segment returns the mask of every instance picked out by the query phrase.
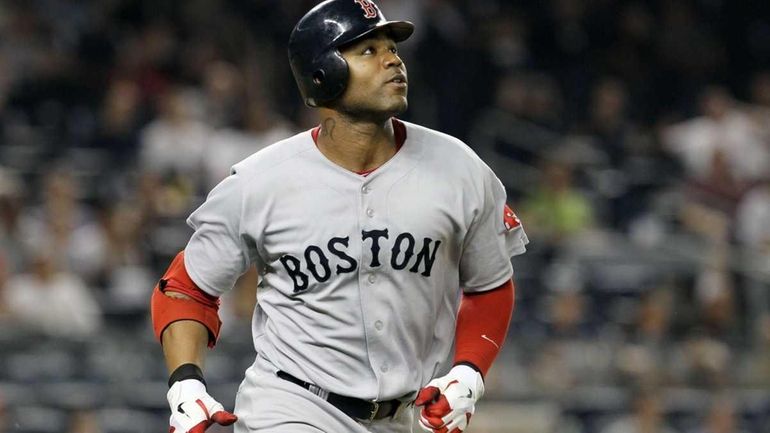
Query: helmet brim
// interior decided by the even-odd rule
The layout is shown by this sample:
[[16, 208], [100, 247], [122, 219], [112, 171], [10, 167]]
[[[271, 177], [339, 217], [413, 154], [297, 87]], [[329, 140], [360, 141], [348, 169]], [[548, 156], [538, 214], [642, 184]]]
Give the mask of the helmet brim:
[[335, 43], [336, 47], [339, 48], [368, 37], [372, 33], [382, 29], [386, 29], [396, 43], [402, 42], [410, 37], [413, 33], [415, 28], [414, 24], [408, 21], [385, 21], [376, 25], [364, 32], [346, 39], [340, 40]]
[[406, 21], [389, 21], [381, 25], [377, 26], [378, 28], [387, 27], [389, 30], [395, 42], [401, 42], [409, 38], [413, 33], [415, 28], [413, 23]]

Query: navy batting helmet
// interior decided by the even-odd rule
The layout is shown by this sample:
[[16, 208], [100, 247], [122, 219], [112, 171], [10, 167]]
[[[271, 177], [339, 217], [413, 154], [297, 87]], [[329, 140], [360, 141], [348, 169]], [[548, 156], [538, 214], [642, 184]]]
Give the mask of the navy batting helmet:
[[340, 47], [366, 36], [377, 29], [386, 28], [397, 43], [405, 40], [414, 32], [414, 26], [411, 22], [401, 21], [387, 21], [378, 8], [371, 0], [327, 0], [312, 8], [297, 24], [290, 35], [288, 51], [291, 68], [303, 99], [308, 106], [315, 107], [323, 105], [339, 97], [344, 91], [347, 85], [349, 74], [347, 63], [339, 51]]

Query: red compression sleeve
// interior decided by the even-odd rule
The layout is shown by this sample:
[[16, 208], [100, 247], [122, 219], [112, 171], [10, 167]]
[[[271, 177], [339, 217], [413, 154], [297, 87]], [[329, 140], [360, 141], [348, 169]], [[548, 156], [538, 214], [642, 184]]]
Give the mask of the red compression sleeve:
[[477, 294], [465, 294], [462, 299], [456, 325], [456, 349], [454, 364], [463, 363], [469, 363], [478, 368], [483, 376], [485, 376], [504, 343], [510, 322], [514, 304], [515, 292], [512, 279], [494, 289]]
[[[218, 337], [221, 325], [221, 321], [218, 316], [219, 298], [206, 293], [196, 286], [189, 276], [184, 265], [184, 251], [182, 251], [174, 259], [166, 272], [154, 289], [151, 301], [151, 316], [156, 337], [161, 341], [162, 334], [168, 325], [178, 320], [191, 320], [199, 322], [209, 330], [209, 347], [213, 347]], [[175, 292], [186, 295], [191, 299], [172, 298], [163, 294], [166, 292]]]

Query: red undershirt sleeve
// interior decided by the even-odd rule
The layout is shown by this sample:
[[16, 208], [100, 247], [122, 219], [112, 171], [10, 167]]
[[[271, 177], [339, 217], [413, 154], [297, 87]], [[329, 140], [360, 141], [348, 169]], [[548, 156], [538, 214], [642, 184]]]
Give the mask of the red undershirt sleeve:
[[454, 364], [466, 363], [475, 367], [485, 376], [503, 345], [506, 337], [514, 306], [515, 292], [513, 281], [509, 280], [497, 288], [480, 293], [463, 295], [458, 315], [456, 329], [456, 348]]

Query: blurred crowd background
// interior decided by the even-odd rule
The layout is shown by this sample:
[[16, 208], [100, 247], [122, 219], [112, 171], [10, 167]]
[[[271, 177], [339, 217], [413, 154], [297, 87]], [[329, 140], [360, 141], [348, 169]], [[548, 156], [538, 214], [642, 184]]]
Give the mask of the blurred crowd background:
[[[529, 253], [514, 259], [518, 301], [507, 345], [487, 379], [487, 395], [471, 425], [471, 433], [752, 433], [770, 429], [770, 2], [715, 0], [379, 0], [386, 17], [416, 22], [416, 35], [400, 47], [410, 74], [410, 109], [402, 118], [461, 137], [497, 171], [531, 239]], [[306, 0], [4, 0], [0, 2], [0, 432], [147, 432], [167, 429], [166, 372], [148, 321], [150, 289], [192, 233], [183, 221], [236, 161], [276, 141], [317, 124], [313, 112], [302, 105], [288, 65], [285, 45], [293, 24], [316, 2]], [[237, 386], [254, 355], [249, 330], [255, 287], [254, 275], [248, 273], [223, 300], [224, 337], [209, 356], [206, 371], [211, 393], [231, 408]]]

